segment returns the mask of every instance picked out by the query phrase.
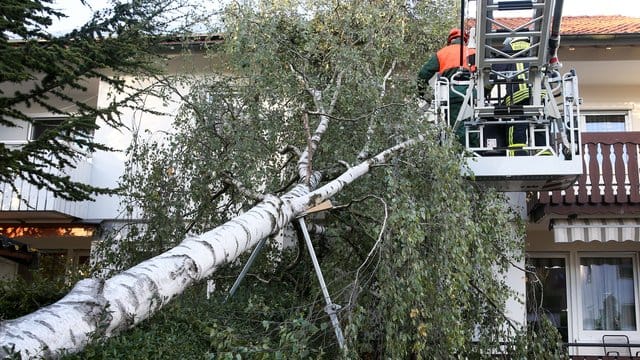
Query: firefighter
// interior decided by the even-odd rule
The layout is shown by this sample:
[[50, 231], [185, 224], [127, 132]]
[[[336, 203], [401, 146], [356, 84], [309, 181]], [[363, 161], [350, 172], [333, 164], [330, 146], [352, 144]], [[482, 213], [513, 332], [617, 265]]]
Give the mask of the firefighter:
[[[435, 54], [423, 65], [418, 74], [418, 95], [423, 98], [429, 81], [436, 73], [449, 79], [462, 68], [469, 70], [472, 57], [476, 50], [467, 48], [468, 34], [463, 34], [460, 29], [454, 28], [449, 33], [447, 40], [447, 45], [441, 49]], [[453, 126], [461, 109], [464, 98], [451, 91], [449, 104], [450, 110], [450, 125]], [[464, 94], [467, 90], [467, 86], [463, 85], [456, 85], [452, 87], [460, 93]], [[464, 139], [464, 127], [460, 126], [457, 130], [457, 135], [459, 139]], [[460, 52], [460, 46], [462, 46], [463, 62], [461, 65]], [[465, 79], [456, 78], [460, 81]]]
[[[530, 105], [530, 88], [526, 81], [528, 76], [524, 71], [528, 65], [523, 63], [516, 63], [515, 65], [511, 64], [505, 65], [496, 65], [494, 69], [500, 71], [513, 71], [522, 72], [506, 87], [506, 95], [503, 100], [503, 105], [508, 106]], [[509, 149], [510, 155], [526, 155], [521, 149], [527, 146], [527, 135], [528, 125], [523, 123], [507, 126], [506, 132], [507, 144]], [[517, 53], [530, 48], [529, 38], [525, 37], [517, 37], [513, 38], [509, 38], [505, 41], [505, 45], [503, 51], [510, 54]], [[521, 57], [526, 56], [526, 53], [522, 53]]]

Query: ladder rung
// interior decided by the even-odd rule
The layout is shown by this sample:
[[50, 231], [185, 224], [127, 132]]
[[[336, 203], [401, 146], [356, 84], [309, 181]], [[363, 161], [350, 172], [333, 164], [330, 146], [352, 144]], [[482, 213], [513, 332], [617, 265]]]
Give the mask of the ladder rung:
[[519, 84], [528, 83], [525, 79], [513, 78], [500, 78], [493, 80], [493, 83], [496, 84]]
[[522, 37], [541, 36], [542, 31], [501, 31], [499, 32], [495, 32], [484, 34], [487, 39], [505, 39], [509, 37]]
[[527, 10], [536, 8], [540, 8], [544, 7], [544, 3], [533, 3], [532, 1], [522, 0], [515, 1], [502, 1], [497, 4], [489, 5], [486, 6], [486, 10], [491, 11], [499, 10], [500, 11], [523, 10]]
[[518, 0], [516, 1], [500, 1], [498, 4], [498, 9], [501, 10], [528, 10], [533, 8], [533, 2], [529, 0]]
[[493, 28], [517, 32], [517, 31], [529, 29], [530, 30], [535, 30], [537, 31], [542, 30], [542, 21], [544, 21], [544, 17], [538, 16], [537, 17], [533, 17], [528, 21], [524, 23], [517, 24], [517, 26], [513, 27], [504, 23], [493, 18], [487, 18], [485, 23], [491, 24]]
[[494, 114], [497, 116], [524, 116], [525, 114], [525, 109], [520, 105], [506, 106], [496, 105], [494, 108]]
[[[539, 112], [543, 110], [544, 106], [540, 105], [520, 105], [518, 106], [522, 108], [527, 112]], [[501, 105], [497, 105], [495, 106], [480, 106], [475, 108], [478, 112], [482, 113], [493, 112], [496, 106], [500, 106]]]
[[533, 54], [527, 57], [537, 57], [538, 46], [530, 47], [526, 49], [518, 50], [499, 50], [495, 48], [490, 46], [484, 47], [492, 54], [491, 58], [510, 59], [514, 59], [525, 58], [527, 54]]
[[540, 60], [540, 58], [538, 57], [527, 57], [525, 58], [515, 58], [511, 59], [507, 58], [484, 58], [483, 61], [486, 64], [506, 64], [529, 63], [534, 63]]
[[[529, 57], [530, 58], [537, 58], [540, 54], [539, 52], [540, 44], [536, 42], [535, 43], [531, 43], [530, 47], [520, 50], [510, 51], [506, 51], [503, 49], [499, 49], [493, 46], [485, 45], [481, 47], [484, 51], [484, 55], [483, 58], [517, 59], [518, 58], [520, 59]], [[523, 56], [527, 54], [531, 54], [528, 56]]]
[[[548, 119], [525, 118], [513, 119], [504, 120], [504, 119], [490, 117], [486, 119], [479, 118], [476, 120], [471, 120], [465, 121], [465, 126], [482, 125], [504, 125], [506, 126], [516, 124], [531, 124], [539, 126], [547, 125], [551, 123]], [[541, 132], [540, 130], [537, 132]]]
[[508, 115], [519, 116], [536, 116], [542, 114], [543, 106], [528, 105], [520, 106], [516, 106], [509, 107], [501, 106], [476, 107], [476, 114], [478, 118], [484, 118], [489, 117], [494, 118], [498, 116], [504, 116]]

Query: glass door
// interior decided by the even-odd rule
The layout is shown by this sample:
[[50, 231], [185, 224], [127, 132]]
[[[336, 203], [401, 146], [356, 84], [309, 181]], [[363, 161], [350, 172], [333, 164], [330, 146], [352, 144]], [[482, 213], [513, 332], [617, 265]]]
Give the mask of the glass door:
[[559, 257], [554, 258], [550, 257], [531, 257], [527, 259], [526, 293], [527, 323], [530, 329], [536, 329], [539, 325], [542, 317], [546, 317], [558, 330], [564, 342], [568, 342], [567, 276], [566, 259]]

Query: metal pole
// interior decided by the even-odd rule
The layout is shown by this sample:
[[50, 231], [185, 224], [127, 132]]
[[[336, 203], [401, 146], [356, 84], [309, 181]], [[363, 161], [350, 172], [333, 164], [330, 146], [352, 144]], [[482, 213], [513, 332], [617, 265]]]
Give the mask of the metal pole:
[[465, 1], [468, 1], [466, 0], [461, 0], [460, 26], [460, 41], [459, 64], [461, 69], [465, 66], [464, 51], [465, 45], [464, 40], [465, 22], [464, 24], [465, 16]]
[[246, 275], [249, 269], [255, 260], [257, 256], [266, 242], [267, 238], [267, 237], [261, 239], [256, 246], [250, 256], [247, 262], [243, 268], [240, 274], [234, 283], [225, 301], [232, 297], [235, 293], [240, 284]]
[[329, 316], [337, 338], [340, 348], [344, 349], [345, 347], [343, 334], [341, 330], [337, 315], [337, 310], [341, 309], [339, 305], [332, 303], [316, 255], [303, 217], [299, 217], [298, 220], [299, 225], [304, 237], [320, 285], [326, 304], [325, 311]]

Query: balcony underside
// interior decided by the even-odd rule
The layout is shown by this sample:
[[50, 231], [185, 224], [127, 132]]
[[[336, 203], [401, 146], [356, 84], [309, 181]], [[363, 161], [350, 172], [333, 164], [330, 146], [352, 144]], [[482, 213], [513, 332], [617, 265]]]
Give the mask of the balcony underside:
[[499, 191], [512, 192], [520, 192], [565, 189], [573, 184], [582, 171], [582, 164], [580, 159], [572, 160], [567, 160], [554, 156], [505, 156], [501, 157], [485, 157], [471, 158], [467, 163], [475, 181], [483, 185], [494, 187]]
[[56, 211], [0, 211], [0, 223], [50, 223], [48, 222], [63, 223], [72, 222], [78, 219], [78, 218]]

